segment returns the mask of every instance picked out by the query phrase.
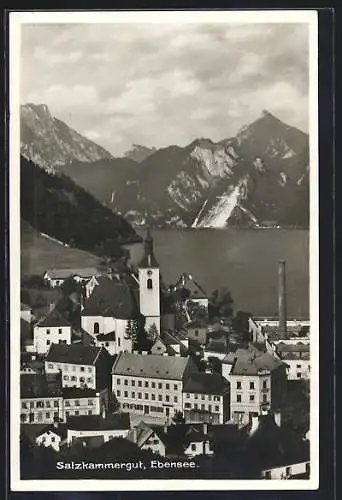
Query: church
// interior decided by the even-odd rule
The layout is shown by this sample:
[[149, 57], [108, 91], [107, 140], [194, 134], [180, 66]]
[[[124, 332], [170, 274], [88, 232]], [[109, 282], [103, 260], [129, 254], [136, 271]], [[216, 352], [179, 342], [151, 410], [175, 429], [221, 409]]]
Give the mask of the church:
[[81, 312], [81, 328], [93, 339], [94, 343], [106, 347], [111, 354], [117, 354], [122, 351], [133, 352], [133, 341], [128, 332], [133, 322], [143, 317], [145, 324], [145, 331], [153, 338], [159, 337], [161, 326], [161, 281], [159, 265], [154, 254], [154, 243], [152, 235], [148, 229], [144, 244], [144, 254], [138, 266], [137, 274], [125, 272], [116, 272], [110, 271], [107, 275], [94, 276], [85, 286], [85, 298]]

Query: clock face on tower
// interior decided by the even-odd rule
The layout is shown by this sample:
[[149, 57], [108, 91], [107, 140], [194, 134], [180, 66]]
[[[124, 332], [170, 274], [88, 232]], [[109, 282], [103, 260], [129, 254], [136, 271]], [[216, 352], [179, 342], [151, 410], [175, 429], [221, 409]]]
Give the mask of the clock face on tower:
[[152, 275], [152, 271], [150, 269], [148, 272], [147, 270], [147, 275], [150, 276]]

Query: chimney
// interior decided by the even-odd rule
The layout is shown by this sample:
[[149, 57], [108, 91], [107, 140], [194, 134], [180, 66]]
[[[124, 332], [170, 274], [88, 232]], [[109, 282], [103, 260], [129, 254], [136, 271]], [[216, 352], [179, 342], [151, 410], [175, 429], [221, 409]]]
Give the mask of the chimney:
[[279, 333], [285, 335], [287, 328], [287, 322], [286, 299], [286, 288], [285, 265], [285, 261], [281, 260], [278, 264], [278, 306], [279, 328]]
[[251, 436], [255, 433], [259, 426], [259, 416], [252, 416], [251, 421], [251, 428], [249, 434]]
[[274, 411], [274, 420], [275, 422], [278, 427], [281, 427], [281, 413], [280, 411], [276, 411], [275, 413]]

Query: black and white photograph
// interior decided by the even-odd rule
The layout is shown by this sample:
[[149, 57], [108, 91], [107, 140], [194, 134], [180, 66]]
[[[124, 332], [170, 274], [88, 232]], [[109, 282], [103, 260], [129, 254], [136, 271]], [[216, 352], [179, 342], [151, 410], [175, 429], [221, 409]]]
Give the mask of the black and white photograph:
[[11, 435], [11, 487], [12, 491], [190, 490], [310, 490], [318, 488], [319, 319], [318, 256], [318, 32], [316, 11], [237, 11], [15, 12], [10, 14], [10, 111]]

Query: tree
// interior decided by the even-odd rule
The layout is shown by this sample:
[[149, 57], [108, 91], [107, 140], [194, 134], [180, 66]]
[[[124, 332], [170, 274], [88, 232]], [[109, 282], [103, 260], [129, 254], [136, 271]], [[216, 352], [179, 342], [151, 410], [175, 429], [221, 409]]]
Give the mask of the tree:
[[172, 423], [176, 425], [179, 424], [183, 424], [185, 423], [185, 419], [183, 413], [180, 411], [176, 411], [172, 419]]
[[153, 323], [150, 327], [148, 331], [148, 335], [149, 339], [153, 342], [156, 340], [159, 335], [159, 333], [157, 327], [155, 323]]
[[214, 319], [219, 317], [230, 318], [233, 313], [233, 299], [230, 291], [225, 287], [223, 287], [218, 290], [214, 290], [211, 297], [209, 301], [208, 311], [210, 319]]
[[211, 369], [213, 373], [219, 373], [221, 376], [222, 374], [222, 364], [219, 358], [213, 356], [208, 358], [208, 364]]

